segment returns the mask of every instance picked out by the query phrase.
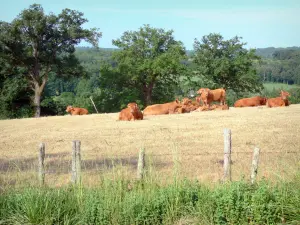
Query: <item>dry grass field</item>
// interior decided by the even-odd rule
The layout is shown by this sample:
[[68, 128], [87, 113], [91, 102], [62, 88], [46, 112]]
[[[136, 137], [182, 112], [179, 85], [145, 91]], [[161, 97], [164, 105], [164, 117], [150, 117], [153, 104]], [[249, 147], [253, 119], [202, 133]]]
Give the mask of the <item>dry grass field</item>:
[[252, 153], [255, 145], [261, 149], [259, 168], [259, 180], [263, 177], [274, 180], [287, 180], [292, 178], [300, 168], [300, 104], [282, 108], [268, 108], [264, 107], [248, 108], [231, 108], [227, 111], [214, 111], [172, 115], [148, 116], [142, 121], [133, 121], [129, 122], [117, 121], [117, 114], [96, 114], [84, 116], [62, 116], [24, 119], [6, 120], [0, 121], [0, 185], [37, 184], [36, 169], [39, 143], [44, 142], [46, 146], [46, 183], [51, 186], [58, 186], [66, 184], [70, 181], [70, 167], [72, 140], [81, 140], [81, 148], [83, 163], [83, 181], [85, 185], [92, 186], [100, 182], [103, 177], [125, 176], [131, 178], [136, 177], [137, 157], [140, 148], [145, 148], [149, 169], [153, 177], [164, 181], [173, 178], [174, 172], [181, 177], [196, 178], [205, 182], [217, 182], [222, 178], [223, 140], [223, 128], [230, 128], [232, 132], [232, 174], [234, 181], [242, 177], [249, 178]]

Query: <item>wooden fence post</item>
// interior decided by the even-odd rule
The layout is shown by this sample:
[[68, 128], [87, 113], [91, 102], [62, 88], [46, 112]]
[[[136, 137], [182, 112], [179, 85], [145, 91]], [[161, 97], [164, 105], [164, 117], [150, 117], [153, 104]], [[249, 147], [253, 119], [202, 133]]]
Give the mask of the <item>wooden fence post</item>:
[[251, 183], [254, 184], [255, 182], [258, 171], [259, 156], [260, 150], [258, 147], [255, 147], [254, 150], [252, 162], [251, 175]]
[[226, 128], [224, 130], [224, 172], [223, 181], [231, 181], [231, 130]]
[[81, 143], [79, 140], [74, 140], [72, 143], [72, 166], [71, 171], [72, 169], [72, 174], [71, 181], [76, 184], [80, 182], [81, 180], [81, 155], [80, 151]]
[[98, 113], [98, 111], [94, 102], [92, 98], [92, 96], [90, 96], [90, 99], [97, 113]]
[[144, 148], [141, 148], [139, 154], [138, 164], [137, 173], [137, 178], [138, 180], [142, 180], [144, 176], [145, 160], [145, 152]]
[[45, 175], [44, 161], [45, 155], [45, 145], [44, 143], [40, 143], [39, 148], [38, 165], [38, 177], [40, 185], [44, 185]]

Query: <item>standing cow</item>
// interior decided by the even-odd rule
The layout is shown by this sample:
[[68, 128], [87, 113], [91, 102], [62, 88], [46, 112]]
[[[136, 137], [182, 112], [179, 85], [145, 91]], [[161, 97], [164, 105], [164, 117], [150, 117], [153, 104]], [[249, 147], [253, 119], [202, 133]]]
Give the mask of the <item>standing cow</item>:
[[220, 105], [224, 105], [225, 103], [226, 94], [226, 90], [224, 88], [214, 89], [216, 90], [211, 90], [208, 88], [201, 88], [196, 92], [200, 95], [201, 99], [205, 106], [210, 106], [210, 105], [213, 101], [217, 101], [220, 102]]

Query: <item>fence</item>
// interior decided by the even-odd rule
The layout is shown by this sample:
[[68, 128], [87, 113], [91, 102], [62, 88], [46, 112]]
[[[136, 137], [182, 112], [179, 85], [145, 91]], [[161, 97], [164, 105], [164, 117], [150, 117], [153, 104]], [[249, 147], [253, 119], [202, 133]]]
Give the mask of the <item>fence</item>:
[[[72, 153], [71, 176], [71, 181], [73, 184], [77, 184], [81, 183], [81, 142], [78, 140], [74, 140], [72, 143]], [[231, 152], [232, 147], [231, 136], [231, 130], [226, 128], [224, 131], [224, 167], [223, 182], [231, 181]], [[40, 185], [44, 185], [45, 181], [45, 170], [44, 166], [45, 154], [45, 143], [41, 143], [39, 146], [38, 169], [38, 176]], [[254, 148], [252, 163], [251, 172], [250, 180], [251, 178], [251, 183], [255, 183], [258, 170], [258, 168], [260, 149], [257, 147]], [[145, 169], [145, 148], [141, 148], [139, 153], [137, 169], [137, 179], [140, 180], [144, 179]]]

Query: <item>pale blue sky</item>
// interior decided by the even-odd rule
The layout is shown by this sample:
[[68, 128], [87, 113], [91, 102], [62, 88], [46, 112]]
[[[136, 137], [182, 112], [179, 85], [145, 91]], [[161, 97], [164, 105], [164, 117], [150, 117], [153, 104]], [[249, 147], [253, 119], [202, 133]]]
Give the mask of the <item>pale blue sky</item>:
[[113, 47], [112, 40], [121, 36], [124, 31], [131, 30], [136, 30], [144, 24], [149, 24], [154, 27], [169, 29], [173, 29], [175, 38], [182, 41], [187, 49], [192, 49], [194, 38], [199, 38], [212, 32], [219, 33], [227, 39], [237, 35], [243, 37], [243, 42], [248, 42], [247, 47], [255, 48], [300, 46], [300, 0], [286, 0], [282, 1], [274, 0], [208, 0], [204, 1], [200, 0], [149, 0], [147, 1], [139, 0], [30, 0], [0, 0], [0, 20], [10, 21], [14, 18], [24, 9], [35, 3], [41, 4], [46, 12], [53, 12], [57, 14], [64, 8], [68, 8], [81, 11], [89, 21], [85, 27], [97, 27], [103, 32], [103, 36], [100, 40], [99, 47]]

